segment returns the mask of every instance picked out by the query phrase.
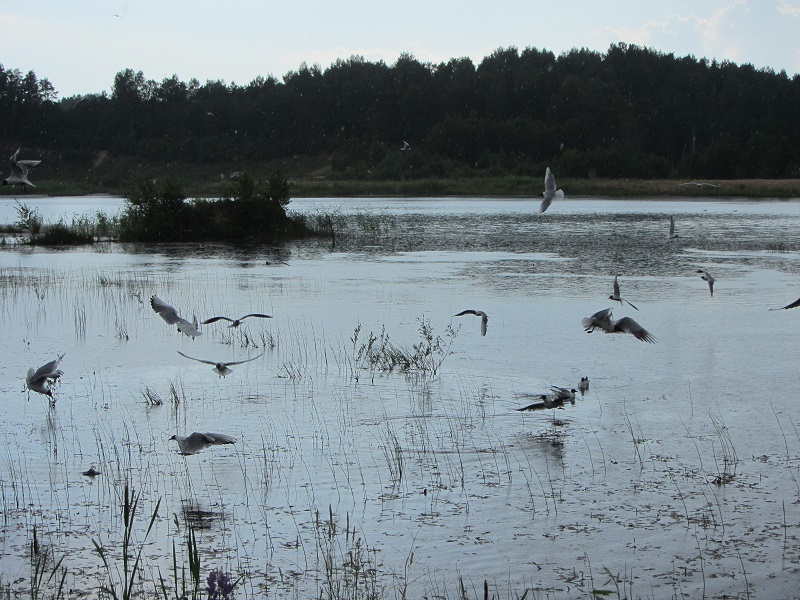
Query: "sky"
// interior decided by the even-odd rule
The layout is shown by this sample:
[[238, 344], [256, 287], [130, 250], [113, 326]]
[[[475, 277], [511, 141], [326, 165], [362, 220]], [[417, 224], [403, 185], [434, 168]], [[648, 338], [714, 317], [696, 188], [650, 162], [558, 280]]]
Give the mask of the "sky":
[[159, 82], [174, 75], [186, 82], [193, 78], [245, 85], [259, 76], [280, 78], [304, 64], [326, 68], [332, 63], [355, 55], [392, 65], [402, 53], [411, 53], [421, 62], [441, 63], [453, 58], [469, 57], [476, 65], [498, 48], [536, 48], [560, 54], [579, 47], [606, 53], [611, 44], [626, 42], [681, 56], [723, 60], [786, 72], [790, 77], [800, 72], [800, 0], [565, 0], [545, 2], [537, 0], [375, 0], [371, 2], [298, 0], [216, 0], [35, 0], [28, 2], [9, 2], [0, 8], [0, 65], [49, 79], [61, 98], [112, 90], [115, 74], [127, 68], [143, 72], [146, 78]]

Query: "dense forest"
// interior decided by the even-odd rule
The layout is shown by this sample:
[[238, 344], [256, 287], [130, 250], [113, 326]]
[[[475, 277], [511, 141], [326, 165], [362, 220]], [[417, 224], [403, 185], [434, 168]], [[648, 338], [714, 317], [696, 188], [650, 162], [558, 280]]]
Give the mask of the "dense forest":
[[50, 158], [72, 164], [97, 164], [98, 156], [117, 156], [178, 169], [186, 165], [210, 167], [264, 164], [300, 156], [324, 157], [324, 177], [339, 179], [379, 178], [388, 179], [440, 178], [530, 174], [550, 165], [563, 177], [698, 178], [800, 178], [800, 77], [744, 65], [667, 54], [633, 45], [615, 44], [605, 54], [580, 48], [557, 56], [547, 50], [500, 48], [476, 65], [465, 57], [438, 64], [423, 63], [406, 53], [393, 64], [369, 62], [360, 57], [339, 60], [327, 68], [303, 65], [281, 78], [260, 77], [246, 85], [179, 80], [176, 76], [157, 82], [130, 68], [116, 74], [111, 92], [59, 99], [48, 79], [0, 66], [0, 144], [9, 154], [21, 145], [27, 158]]

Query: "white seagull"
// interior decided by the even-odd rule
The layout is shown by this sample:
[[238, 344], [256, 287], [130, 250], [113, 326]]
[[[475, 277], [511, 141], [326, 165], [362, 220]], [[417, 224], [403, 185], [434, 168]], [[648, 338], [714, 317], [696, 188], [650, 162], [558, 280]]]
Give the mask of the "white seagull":
[[669, 230], [668, 239], [674, 239], [680, 237], [675, 232], [675, 224], [674, 217], [672, 214], [670, 217], [670, 223]]
[[485, 336], [487, 331], [488, 319], [488, 315], [484, 312], [480, 310], [467, 309], [453, 316], [457, 317], [462, 316], [469, 314], [475, 315], [481, 317], [481, 335]]
[[207, 433], [194, 432], [188, 436], [173, 435], [169, 440], [175, 440], [179, 447], [181, 454], [188, 455], [193, 455], [211, 445], [232, 444], [236, 442], [236, 439], [228, 435], [216, 433]]
[[52, 398], [52, 391], [48, 384], [52, 384], [64, 374], [58, 367], [65, 354], [62, 354], [54, 360], [36, 369], [32, 367], [28, 370], [26, 377], [26, 387], [30, 390], [46, 395]]
[[701, 279], [707, 282], [709, 287], [711, 297], [713, 298], [713, 292], [714, 292], [713, 288], [715, 280], [708, 272], [698, 268], [697, 273], [701, 273]]
[[554, 199], [564, 199], [564, 192], [560, 189], [556, 189], [556, 184], [554, 175], [548, 166], [547, 166], [544, 182], [545, 186], [545, 190], [543, 193], [543, 199], [539, 208], [539, 213], [542, 213], [546, 211]]
[[220, 377], [224, 377], [233, 372], [228, 366], [241, 364], [255, 360], [261, 357], [264, 353], [252, 358], [240, 361], [222, 362], [218, 362], [207, 360], [205, 360], [189, 356], [180, 351], [177, 351], [181, 356], [201, 363], [213, 365], [213, 369]]
[[12, 166], [11, 175], [2, 181], [2, 185], [19, 185], [23, 186], [27, 185], [35, 187], [28, 179], [28, 173], [29, 169], [34, 168], [42, 162], [41, 160], [18, 160], [18, 156], [20, 149], [19, 147], [16, 152], [9, 158]]
[[202, 321], [202, 324], [209, 324], [221, 320], [227, 321], [231, 323], [228, 327], [239, 327], [243, 320], [249, 317], [268, 318], [272, 318], [272, 316], [270, 315], [258, 313], [251, 313], [236, 319], [232, 319], [225, 316], [218, 316], [210, 318], [206, 320]]
[[161, 316], [164, 321], [171, 325], [177, 324], [177, 331], [193, 338], [203, 334], [198, 329], [196, 316], [193, 323], [179, 316], [175, 308], [169, 305], [154, 295], [150, 299], [151, 306], [155, 312]]
[[607, 308], [596, 313], [589, 317], [582, 318], [582, 325], [587, 333], [593, 333], [597, 328], [607, 333], [628, 333], [633, 335], [638, 339], [650, 343], [656, 343], [657, 339], [630, 317], [624, 317], [618, 320], [614, 320], [612, 316], [612, 308]]
[[578, 386], [578, 390], [580, 391], [581, 395], [584, 395], [587, 390], [588, 392], [589, 386], [589, 380], [588, 376], [582, 376]]
[[623, 299], [620, 294], [620, 290], [618, 282], [618, 278], [616, 274], [615, 276], [613, 284], [613, 293], [609, 297], [609, 299], [620, 302], [620, 305], [626, 303], [638, 311], [639, 309], [634, 305], [628, 301]]

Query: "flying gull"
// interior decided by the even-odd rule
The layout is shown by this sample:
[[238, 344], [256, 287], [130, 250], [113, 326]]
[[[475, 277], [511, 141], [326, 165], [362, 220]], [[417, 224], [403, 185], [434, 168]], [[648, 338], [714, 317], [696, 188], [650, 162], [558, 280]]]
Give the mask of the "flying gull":
[[258, 313], [251, 313], [237, 319], [232, 319], [225, 316], [218, 316], [210, 318], [202, 322], [203, 325], [213, 323], [220, 320], [224, 320], [231, 323], [228, 327], [239, 327], [242, 321], [247, 318], [251, 317], [266, 318], [272, 318], [272, 316], [270, 315]]
[[587, 333], [593, 333], [597, 328], [607, 333], [626, 333], [634, 335], [638, 339], [650, 343], [656, 343], [657, 339], [630, 317], [624, 317], [618, 320], [614, 320], [612, 316], [612, 308], [607, 308], [596, 313], [591, 316], [582, 319], [582, 325]]
[[193, 338], [202, 335], [202, 332], [199, 332], [196, 317], [193, 323], [179, 316], [175, 308], [169, 305], [154, 295], [150, 299], [151, 306], [155, 312], [161, 316], [164, 321], [171, 325], [176, 323], [178, 332]]
[[12, 166], [11, 173], [7, 178], [2, 181], [2, 185], [15, 185], [37, 187], [29, 181], [28, 176], [29, 169], [34, 168], [42, 162], [41, 160], [18, 160], [20, 149], [19, 147], [16, 152], [9, 158]]
[[201, 363], [213, 365], [213, 369], [220, 377], [224, 377], [233, 372], [228, 366], [241, 364], [255, 360], [263, 355], [264, 353], [252, 358], [240, 361], [222, 362], [218, 362], [207, 360], [205, 360], [189, 356], [180, 351], [177, 351], [181, 356]]
[[623, 299], [620, 294], [620, 290], [618, 282], [618, 278], [616, 274], [615, 276], [613, 286], [613, 294], [609, 296], [609, 299], [620, 302], [622, 304], [626, 303], [638, 311], [639, 309], [634, 305], [628, 301]]
[[708, 272], [698, 268], [697, 273], [701, 273], [701, 279], [707, 282], [709, 287], [711, 297], [713, 298], [713, 294], [714, 290], [713, 290], [715, 279]]
[[467, 309], [453, 316], [457, 317], [462, 316], [469, 314], [475, 315], [481, 317], [481, 335], [485, 336], [487, 331], [488, 320], [488, 316], [484, 311], [478, 310]]
[[560, 189], [556, 189], [555, 177], [549, 167], [547, 167], [544, 181], [545, 185], [545, 190], [543, 193], [543, 199], [540, 205], [539, 213], [545, 212], [551, 204], [554, 199], [564, 199], [564, 192]]

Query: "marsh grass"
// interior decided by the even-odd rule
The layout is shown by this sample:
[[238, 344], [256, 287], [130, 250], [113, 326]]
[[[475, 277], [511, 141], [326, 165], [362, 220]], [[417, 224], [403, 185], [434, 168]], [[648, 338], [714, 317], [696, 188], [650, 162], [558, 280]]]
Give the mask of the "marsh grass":
[[[30, 599], [35, 600], [45, 597], [44, 591], [46, 589], [52, 590], [45, 596], [50, 598], [57, 599], [64, 597], [64, 584], [66, 579], [67, 571], [66, 567], [61, 567], [64, 557], [55, 562], [49, 547], [41, 545], [38, 539], [36, 525], [33, 529], [30, 556], [31, 571], [30, 580]], [[60, 574], [60, 578], [56, 577]]]
[[435, 332], [429, 319], [423, 316], [417, 319], [418, 325], [419, 341], [409, 348], [392, 343], [384, 325], [379, 335], [370, 331], [362, 342], [362, 326], [357, 325], [350, 339], [352, 351], [350, 360], [346, 361], [350, 366], [351, 376], [358, 382], [360, 372], [369, 371], [373, 376], [377, 372], [390, 373], [396, 370], [404, 374], [414, 373], [431, 378], [435, 378], [444, 362], [452, 353], [452, 346], [458, 331], [449, 325], [445, 329], [443, 336]]
[[135, 590], [141, 564], [142, 553], [147, 539], [156, 521], [161, 500], [157, 501], [149, 522], [144, 538], [134, 558], [133, 537], [135, 521], [141, 495], [132, 490], [126, 482], [124, 489], [121, 508], [123, 521], [122, 544], [122, 570], [120, 574], [119, 565], [112, 567], [108, 550], [100, 543], [92, 537], [92, 543], [103, 564], [107, 577], [108, 585], [101, 586], [100, 590], [104, 593], [110, 594], [114, 600], [131, 600], [136, 594]]
[[710, 415], [712, 424], [716, 437], [717, 443], [714, 447], [714, 456], [717, 473], [713, 480], [714, 485], [720, 486], [732, 482], [736, 475], [738, 460], [737, 454], [734, 446], [730, 431], [723, 421], [721, 417]]

